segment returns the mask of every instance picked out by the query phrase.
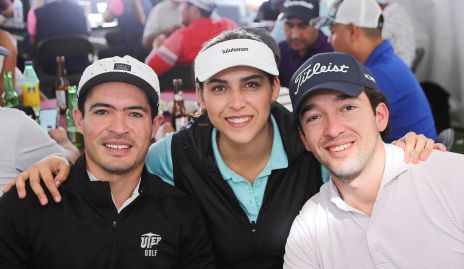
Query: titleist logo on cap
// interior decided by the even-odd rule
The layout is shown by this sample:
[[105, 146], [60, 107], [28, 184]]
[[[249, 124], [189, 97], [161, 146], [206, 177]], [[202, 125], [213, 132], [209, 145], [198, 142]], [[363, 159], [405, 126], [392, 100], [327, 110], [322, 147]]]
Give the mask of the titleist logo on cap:
[[114, 70], [120, 70], [127, 71], [131, 71], [131, 65], [126, 64], [122, 63], [115, 63], [114, 66]]
[[345, 65], [344, 64], [340, 66], [330, 63], [328, 64], [330, 65], [321, 65], [320, 63], [316, 63], [312, 68], [312, 64], [311, 64], [306, 68], [299, 73], [295, 79], [295, 82], [297, 85], [296, 91], [293, 93], [298, 95], [299, 87], [309, 79], [315, 75], [318, 75], [324, 73], [347, 73], [349, 68], [349, 66]]
[[226, 54], [232, 52], [244, 51], [248, 51], [250, 49], [246, 48], [228, 48], [230, 49], [222, 50], [223, 55], [224, 54]]
[[364, 73], [364, 77], [369, 80], [375, 83], [376, 83], [376, 80], [370, 75], [366, 73]]

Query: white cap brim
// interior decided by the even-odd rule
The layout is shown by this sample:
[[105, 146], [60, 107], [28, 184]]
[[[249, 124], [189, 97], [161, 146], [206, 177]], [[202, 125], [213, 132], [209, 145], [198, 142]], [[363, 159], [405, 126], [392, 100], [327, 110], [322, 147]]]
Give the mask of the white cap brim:
[[231, 67], [238, 66], [248, 66], [253, 67], [275, 76], [279, 75], [279, 73], [273, 52], [265, 43], [250, 39], [234, 39], [221, 42], [201, 51], [195, 59], [195, 76], [198, 81], [203, 82], [219, 72]]

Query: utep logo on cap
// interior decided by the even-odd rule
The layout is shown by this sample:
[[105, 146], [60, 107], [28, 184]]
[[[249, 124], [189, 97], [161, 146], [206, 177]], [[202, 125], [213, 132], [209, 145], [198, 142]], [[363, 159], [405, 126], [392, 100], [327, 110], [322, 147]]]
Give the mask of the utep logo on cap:
[[325, 73], [347, 73], [350, 67], [344, 64], [340, 65], [338, 65], [330, 63], [328, 65], [324, 65], [318, 62], [314, 64], [315, 65], [310, 64], [297, 75], [294, 82], [297, 86], [295, 91], [294, 94], [298, 94], [299, 89], [301, 85], [305, 83], [306, 81], [314, 76], [316, 76]]
[[122, 63], [115, 63], [113, 69], [116, 70], [128, 71], [129, 73], [131, 70], [131, 65], [126, 64]]

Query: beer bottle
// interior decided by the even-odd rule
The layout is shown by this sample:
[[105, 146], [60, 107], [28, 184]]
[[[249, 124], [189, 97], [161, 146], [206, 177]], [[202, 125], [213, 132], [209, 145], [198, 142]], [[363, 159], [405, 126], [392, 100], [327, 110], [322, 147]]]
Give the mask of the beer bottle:
[[182, 128], [188, 124], [188, 119], [187, 115], [185, 111], [185, 106], [183, 97], [181, 89], [182, 84], [182, 79], [174, 79], [173, 81], [174, 91], [174, 95], [173, 106], [171, 116], [172, 124], [173, 128], [177, 131], [182, 129]]
[[83, 139], [82, 134], [80, 134], [77, 130], [73, 115], [73, 112], [74, 108], [77, 108], [77, 90], [76, 86], [73, 85], [68, 87], [68, 92], [67, 90], [68, 96], [68, 106], [66, 111], [67, 129], [68, 135], [70, 139], [70, 140], [75, 146], [79, 148], [82, 147], [83, 143]]
[[26, 61], [25, 64], [24, 74], [21, 81], [22, 87], [21, 85], [23, 97], [23, 105], [32, 107], [37, 115], [40, 109], [40, 99], [39, 80], [36, 74], [32, 65], [32, 61]]
[[13, 85], [12, 76], [11, 72], [8, 71], [4, 73], [4, 80], [3, 82], [4, 86], [4, 90], [2, 95], [3, 105], [5, 107], [17, 107], [19, 104], [19, 99], [17, 94]]
[[66, 92], [68, 88], [69, 84], [69, 81], [67, 77], [65, 66], [65, 57], [63, 56], [57, 56], [56, 61], [57, 59], [57, 76], [55, 86], [55, 92], [58, 108], [59, 108], [61, 113], [65, 113], [67, 108], [66, 99]]

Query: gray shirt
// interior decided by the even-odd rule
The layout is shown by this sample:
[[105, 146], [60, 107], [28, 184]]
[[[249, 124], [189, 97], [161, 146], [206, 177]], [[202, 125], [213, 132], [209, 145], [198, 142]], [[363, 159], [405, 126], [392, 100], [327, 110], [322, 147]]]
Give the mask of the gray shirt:
[[13, 109], [0, 107], [0, 197], [2, 194], [1, 189], [19, 173], [49, 154], [58, 153], [64, 153], [64, 151], [37, 123], [23, 112], [17, 109]]

